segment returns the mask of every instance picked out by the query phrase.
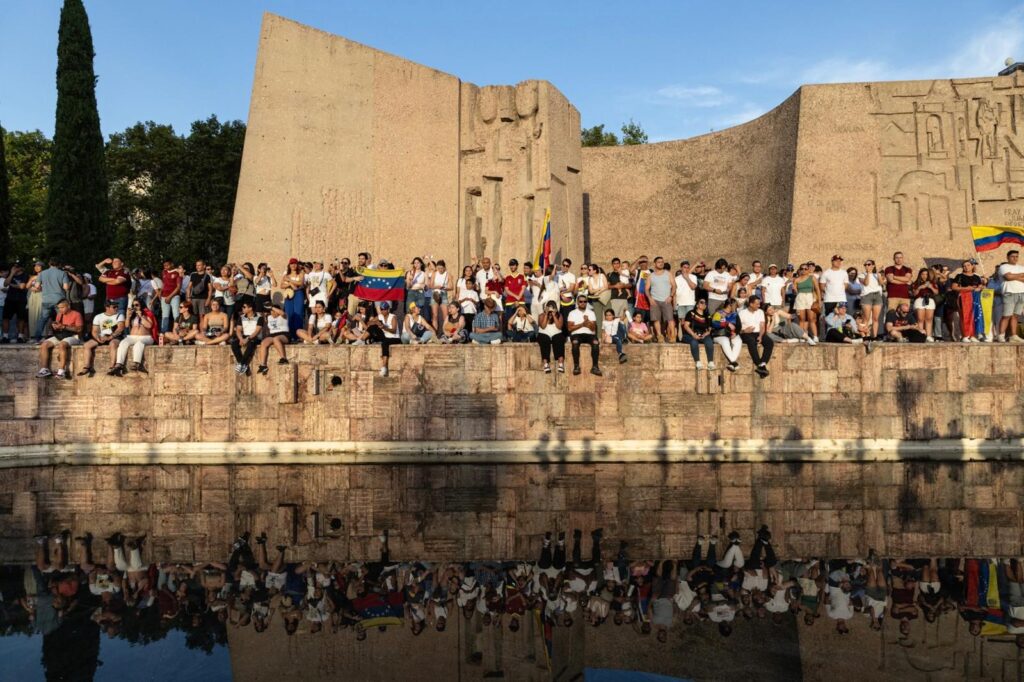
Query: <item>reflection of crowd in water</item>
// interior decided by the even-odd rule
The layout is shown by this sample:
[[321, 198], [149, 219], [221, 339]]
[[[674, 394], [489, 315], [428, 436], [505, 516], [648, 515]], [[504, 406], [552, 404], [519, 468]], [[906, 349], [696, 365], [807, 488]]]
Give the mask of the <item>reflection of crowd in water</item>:
[[94, 556], [92, 537], [38, 536], [35, 565], [23, 571], [21, 585], [12, 585], [8, 568], [3, 589], [5, 631], [26, 618], [33, 628], [45, 634], [58, 628], [65, 618], [83, 611], [111, 637], [148, 622], [151, 632], [172, 627], [223, 634], [228, 626], [253, 628], [257, 632], [280, 626], [289, 636], [302, 629], [312, 633], [349, 630], [361, 641], [370, 630], [406, 627], [416, 636], [429, 629], [444, 631], [452, 618], [479, 616], [483, 625], [519, 630], [527, 618], [555, 627], [569, 627], [580, 621], [594, 628], [608, 622], [667, 642], [669, 628], [680, 621], [687, 627], [706, 622], [728, 637], [736, 620], [769, 619], [779, 625], [794, 617], [808, 627], [824, 617], [842, 635], [853, 619], [866, 618], [873, 629], [881, 629], [886, 618], [895, 622], [905, 637], [914, 619], [929, 621], [955, 613], [974, 635], [1009, 634], [1024, 648], [1024, 562], [1017, 559], [879, 559], [872, 551], [866, 559], [778, 559], [767, 527], [759, 528], [747, 553], [735, 531], [720, 541], [713, 535], [700, 535], [688, 559], [652, 561], [631, 559], [625, 541], [611, 558], [601, 553], [602, 530], [590, 533], [589, 556], [584, 560], [582, 532], [574, 531], [569, 553], [564, 533], [545, 535], [538, 561], [396, 562], [390, 558], [387, 533], [381, 534], [380, 560], [365, 562], [290, 562], [285, 544], [269, 549], [265, 534], [253, 539], [248, 533], [235, 540], [226, 563], [158, 564], [144, 562], [145, 537], [127, 538], [118, 533], [106, 540], [105, 557]]

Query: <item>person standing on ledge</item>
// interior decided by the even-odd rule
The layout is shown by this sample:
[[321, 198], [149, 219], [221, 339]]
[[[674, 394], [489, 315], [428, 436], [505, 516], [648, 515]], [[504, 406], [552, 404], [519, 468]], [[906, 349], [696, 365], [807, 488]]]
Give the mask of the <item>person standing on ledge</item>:
[[887, 311], [893, 311], [902, 303], [910, 304], [910, 287], [913, 277], [913, 270], [904, 264], [904, 254], [898, 251], [893, 254], [894, 265], [887, 266], [883, 272], [887, 283], [886, 287], [887, 295]]
[[595, 375], [601, 376], [602, 372], [599, 366], [599, 357], [600, 353], [599, 338], [596, 333], [597, 323], [595, 313], [587, 307], [587, 296], [581, 294], [576, 300], [576, 308], [569, 313], [567, 320], [567, 325], [572, 347], [572, 354], [574, 365], [573, 374], [578, 376], [581, 372], [580, 365], [580, 345], [590, 345], [592, 365], [590, 372]]
[[664, 257], [656, 256], [654, 260], [654, 270], [649, 277], [649, 291], [651, 306], [651, 320], [658, 343], [675, 341], [675, 328], [672, 305], [676, 292], [676, 284], [673, 276], [665, 266]]
[[1002, 288], [1003, 307], [996, 340], [1014, 343], [1024, 343], [1024, 339], [1018, 336], [1019, 317], [1024, 315], [1024, 265], [1019, 264], [1019, 250], [1012, 250], [1007, 253], [1007, 262], [1002, 264], [998, 268], [999, 278], [1003, 281]]

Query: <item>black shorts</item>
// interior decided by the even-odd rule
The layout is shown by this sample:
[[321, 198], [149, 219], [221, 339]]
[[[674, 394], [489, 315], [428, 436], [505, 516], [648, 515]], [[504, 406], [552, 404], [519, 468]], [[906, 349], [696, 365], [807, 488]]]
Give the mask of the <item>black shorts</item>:
[[28, 317], [27, 302], [13, 302], [7, 301], [3, 309], [3, 315], [2, 320], [7, 321], [15, 318], [19, 321], [27, 323]]

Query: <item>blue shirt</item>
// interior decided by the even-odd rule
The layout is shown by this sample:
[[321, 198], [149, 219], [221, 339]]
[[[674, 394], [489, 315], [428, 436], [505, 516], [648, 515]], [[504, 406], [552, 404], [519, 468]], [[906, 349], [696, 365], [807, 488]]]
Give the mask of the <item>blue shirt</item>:
[[42, 296], [43, 300], [58, 300], [65, 297], [66, 293], [64, 286], [70, 281], [67, 275], [62, 269], [51, 266], [40, 273], [37, 279], [40, 283]]
[[497, 328], [500, 332], [500, 324], [498, 315], [494, 313], [481, 312], [476, 315], [473, 320], [473, 327], [474, 331], [485, 328]]
[[840, 316], [835, 310], [834, 312], [828, 314], [825, 319], [826, 326], [831, 329], [842, 331], [845, 326], [848, 326], [852, 329], [856, 329], [856, 326], [854, 318], [848, 314]]

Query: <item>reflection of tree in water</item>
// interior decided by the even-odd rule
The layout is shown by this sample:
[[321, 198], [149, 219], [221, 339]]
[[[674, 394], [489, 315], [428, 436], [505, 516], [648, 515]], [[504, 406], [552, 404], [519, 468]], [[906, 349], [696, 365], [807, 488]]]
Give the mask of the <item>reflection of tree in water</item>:
[[84, 608], [76, 608], [70, 613], [56, 630], [43, 638], [42, 655], [42, 662], [47, 680], [74, 682], [80, 680], [87, 681], [92, 680], [98, 667], [100, 642], [100, 627], [89, 618], [88, 610]]

